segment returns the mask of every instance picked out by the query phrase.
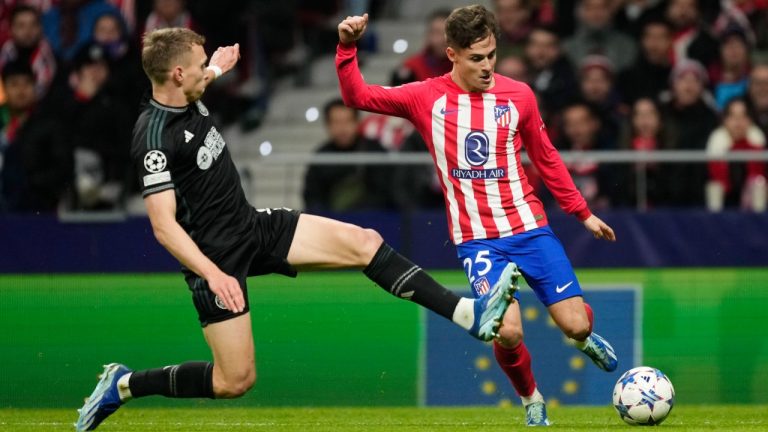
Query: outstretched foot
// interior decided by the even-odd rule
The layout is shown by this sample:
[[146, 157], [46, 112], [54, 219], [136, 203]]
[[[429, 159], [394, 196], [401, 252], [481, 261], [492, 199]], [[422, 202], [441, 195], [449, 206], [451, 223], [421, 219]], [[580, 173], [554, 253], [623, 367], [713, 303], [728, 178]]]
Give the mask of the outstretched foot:
[[549, 426], [550, 423], [547, 417], [546, 406], [544, 402], [533, 402], [525, 406], [526, 414], [526, 426]]
[[587, 339], [584, 346], [581, 350], [583, 352], [601, 369], [610, 372], [616, 370], [618, 364], [618, 360], [613, 348], [604, 338], [593, 332]]
[[78, 410], [79, 416], [78, 420], [75, 426], [77, 432], [95, 430], [102, 421], [117, 410], [123, 403], [119, 396], [117, 385], [119, 378], [132, 371], [125, 366], [117, 363], [112, 363], [104, 366], [104, 370], [94, 391], [85, 401], [84, 407]]
[[509, 263], [502, 272], [501, 276], [494, 286], [485, 294], [474, 300], [474, 322], [469, 331], [470, 334], [479, 339], [485, 341], [489, 341], [498, 336], [498, 330], [501, 325], [502, 319], [507, 308], [514, 300], [514, 293], [519, 290], [517, 282], [521, 274], [515, 263]]

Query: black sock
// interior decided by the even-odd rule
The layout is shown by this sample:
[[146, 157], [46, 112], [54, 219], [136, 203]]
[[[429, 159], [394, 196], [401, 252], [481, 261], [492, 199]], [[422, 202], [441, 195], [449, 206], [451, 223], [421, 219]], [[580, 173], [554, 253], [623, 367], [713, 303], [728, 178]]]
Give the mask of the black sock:
[[363, 272], [368, 277], [393, 295], [401, 298], [408, 299], [450, 320], [454, 319], [453, 315], [460, 298], [434, 280], [419, 267], [384, 243], [379, 249], [372, 260]]
[[138, 397], [153, 395], [161, 395], [174, 398], [214, 398], [213, 389], [213, 364], [209, 362], [187, 362], [179, 365], [168, 366], [161, 368], [133, 372], [129, 379], [129, 387], [132, 397]]

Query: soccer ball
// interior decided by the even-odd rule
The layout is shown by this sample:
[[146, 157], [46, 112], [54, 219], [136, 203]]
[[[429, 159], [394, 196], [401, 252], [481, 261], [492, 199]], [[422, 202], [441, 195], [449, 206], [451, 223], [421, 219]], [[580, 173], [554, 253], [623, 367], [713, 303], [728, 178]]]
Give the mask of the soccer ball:
[[631, 425], [657, 425], [664, 421], [673, 407], [675, 394], [673, 386], [668, 377], [659, 370], [651, 367], [641, 366], [632, 369], [626, 372], [618, 379], [613, 392], [613, 404], [622, 420]]

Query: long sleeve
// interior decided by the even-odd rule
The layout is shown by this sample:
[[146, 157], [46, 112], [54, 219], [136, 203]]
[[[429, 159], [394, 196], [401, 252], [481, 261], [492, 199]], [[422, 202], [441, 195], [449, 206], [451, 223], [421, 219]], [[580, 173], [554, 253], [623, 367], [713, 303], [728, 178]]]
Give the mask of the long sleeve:
[[339, 43], [337, 47], [336, 65], [342, 97], [346, 105], [359, 109], [390, 115], [408, 118], [416, 111], [417, 101], [417, 95], [425, 84], [421, 82], [412, 83], [396, 87], [387, 87], [366, 84], [359, 69], [356, 56], [357, 49], [354, 44], [346, 45]]
[[520, 122], [520, 131], [522, 142], [532, 162], [537, 169], [544, 183], [555, 198], [559, 205], [566, 213], [575, 215], [581, 222], [592, 215], [586, 202], [576, 187], [565, 165], [547, 135], [544, 123], [540, 115], [533, 92], [526, 86], [527, 92], [524, 115]]

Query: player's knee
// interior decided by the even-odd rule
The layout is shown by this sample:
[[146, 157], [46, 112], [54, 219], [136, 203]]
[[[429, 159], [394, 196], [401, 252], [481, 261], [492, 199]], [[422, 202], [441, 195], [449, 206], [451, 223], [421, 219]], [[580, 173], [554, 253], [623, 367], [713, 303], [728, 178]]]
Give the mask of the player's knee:
[[366, 229], [360, 228], [356, 236], [356, 243], [358, 246], [358, 257], [359, 261], [358, 264], [364, 266], [369, 264], [383, 243], [383, 238], [378, 232], [372, 229]]
[[512, 348], [520, 344], [523, 340], [523, 331], [522, 327], [518, 326], [513, 326], [504, 324], [499, 330], [499, 343], [503, 346], [507, 348]]
[[567, 323], [561, 327], [562, 330], [567, 337], [580, 341], [585, 340], [589, 336], [590, 332], [590, 324], [587, 318], [585, 317], [576, 316]]
[[239, 398], [245, 394], [255, 385], [256, 379], [256, 372], [254, 367], [229, 376], [221, 381], [215, 388], [216, 397], [224, 399]]

